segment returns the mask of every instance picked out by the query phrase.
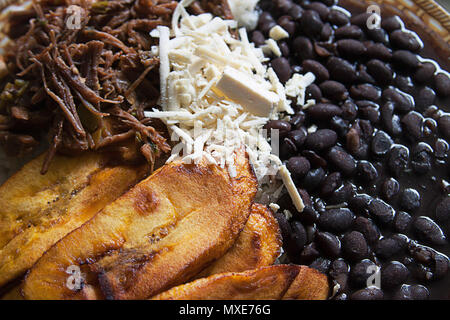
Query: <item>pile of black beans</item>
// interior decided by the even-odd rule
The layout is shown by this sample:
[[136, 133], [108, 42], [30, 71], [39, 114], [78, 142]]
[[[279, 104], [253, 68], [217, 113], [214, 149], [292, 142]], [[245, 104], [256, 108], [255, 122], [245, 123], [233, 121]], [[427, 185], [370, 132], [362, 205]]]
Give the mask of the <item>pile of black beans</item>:
[[[339, 300], [384, 299], [450, 299], [449, 255], [450, 251], [450, 175], [449, 161], [450, 117], [450, 78], [436, 63], [419, 56], [424, 46], [419, 38], [405, 29], [399, 17], [382, 16], [381, 28], [369, 30], [366, 24], [369, 13], [352, 12], [351, 16], [333, 7], [336, 3], [332, 0], [313, 1], [263, 0], [260, 4], [261, 12], [258, 28], [250, 35], [257, 46], [263, 45], [272, 27], [278, 24], [290, 34], [290, 38], [278, 41], [283, 57], [270, 57], [272, 66], [282, 82], [286, 82], [294, 72], [315, 74], [316, 82], [307, 88], [307, 99], [315, 99], [316, 104], [305, 109], [297, 108], [290, 121], [270, 121], [265, 128], [280, 130], [280, 151], [282, 160], [286, 162], [306, 206], [303, 212], [298, 213], [287, 194], [279, 200], [280, 209], [276, 214], [284, 237], [284, 247], [290, 262], [308, 265], [328, 275], [334, 291], [330, 298]], [[377, 270], [380, 277], [369, 279]], [[292, 214], [292, 218], [286, 218], [285, 209]], [[377, 288], [375, 278], [381, 281]]]

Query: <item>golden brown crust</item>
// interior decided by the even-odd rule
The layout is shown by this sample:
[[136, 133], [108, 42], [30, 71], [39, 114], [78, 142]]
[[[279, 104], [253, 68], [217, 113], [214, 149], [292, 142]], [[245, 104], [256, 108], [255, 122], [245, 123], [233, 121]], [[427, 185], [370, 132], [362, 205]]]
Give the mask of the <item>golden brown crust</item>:
[[[23, 291], [27, 299], [80, 299], [105, 297], [111, 299], [142, 299], [147, 298], [190, 279], [212, 261], [222, 256], [232, 245], [248, 219], [251, 204], [257, 189], [257, 182], [247, 158], [242, 150], [237, 158], [237, 176], [234, 180], [229, 177], [228, 172], [215, 166], [174, 163], [165, 166], [110, 205], [106, 207], [89, 221], [57, 243], [39, 260], [26, 277]], [[71, 265], [84, 266], [83, 270], [87, 273], [82, 290], [72, 291], [65, 286], [67, 278], [65, 271]], [[143, 197], [158, 205], [143, 205], [141, 200], [136, 207], [136, 200]]]
[[80, 157], [71, 158], [62, 156], [57, 156], [50, 167], [49, 172], [45, 175], [39, 174], [44, 156], [39, 157], [27, 164], [18, 172], [0, 187], [0, 287], [22, 275], [56, 242], [70, 232], [80, 226], [105, 206], [117, 198], [143, 177], [145, 172], [141, 166], [133, 168], [124, 166], [106, 167], [102, 156], [95, 154], [87, 154]]
[[231, 249], [222, 257], [195, 277], [196, 279], [209, 276], [215, 274], [229, 272], [240, 272], [255, 269], [260, 267], [272, 265], [280, 253], [282, 243], [280, 230], [277, 221], [274, 217], [271, 210], [266, 206], [255, 203], [252, 207], [250, 216], [243, 230]]
[[322, 300], [327, 298], [328, 294], [328, 282], [326, 276], [313, 269], [304, 266], [288, 265], [277, 265], [275, 266], [265, 267], [240, 273], [223, 273], [204, 278], [173, 288], [154, 297], [153, 300], [279, 300], [288, 299], [309, 300]]

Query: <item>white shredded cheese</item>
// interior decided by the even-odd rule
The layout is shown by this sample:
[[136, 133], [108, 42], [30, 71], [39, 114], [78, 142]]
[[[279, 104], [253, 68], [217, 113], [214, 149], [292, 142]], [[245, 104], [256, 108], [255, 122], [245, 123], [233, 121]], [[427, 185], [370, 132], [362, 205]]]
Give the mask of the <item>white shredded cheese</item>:
[[[268, 68], [262, 49], [249, 42], [246, 30], [242, 28], [238, 30], [239, 38], [235, 38], [230, 31], [238, 26], [235, 21], [227, 21], [209, 14], [189, 15], [185, 8], [193, 2], [184, 0], [178, 4], [173, 16], [172, 30], [162, 26], [150, 34], [154, 37], [159, 37], [159, 48], [152, 48], [152, 52], [158, 53], [160, 58], [161, 100], [162, 111], [157, 109], [144, 112], [147, 117], [160, 119], [167, 125], [173, 141], [180, 141], [173, 149], [168, 163], [179, 159], [186, 163], [199, 161], [203, 158], [228, 170], [231, 177], [236, 175], [234, 164], [235, 150], [244, 145], [258, 180], [262, 183], [268, 177], [275, 179], [278, 172], [297, 209], [302, 212], [304, 205], [287, 169], [273, 151], [273, 146], [267, 140], [263, 127], [270, 119], [278, 120], [282, 113], [293, 114], [294, 112], [287, 97], [296, 97], [299, 105], [304, 104], [306, 87], [315, 80], [313, 74], [300, 75], [295, 73], [284, 88], [272, 68]], [[267, 47], [277, 55], [282, 55], [274, 39], [267, 39]], [[272, 30], [272, 37], [279, 39], [286, 37], [286, 31], [279, 27]], [[238, 9], [237, 2], [231, 8]], [[273, 204], [271, 209], [278, 210]]]

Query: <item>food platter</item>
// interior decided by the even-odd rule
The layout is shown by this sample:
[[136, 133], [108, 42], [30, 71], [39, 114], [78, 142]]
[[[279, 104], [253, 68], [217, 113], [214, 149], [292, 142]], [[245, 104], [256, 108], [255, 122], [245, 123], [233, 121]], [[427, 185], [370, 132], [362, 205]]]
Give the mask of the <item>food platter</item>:
[[0, 173], [0, 293], [4, 299], [169, 300], [210, 299], [405, 300], [450, 299], [450, 186], [448, 175], [450, 156], [450, 14], [433, 1], [288, 0], [232, 1], [157, 0], [63, 1], [46, 0], [31, 2], [0, 1], [2, 27], [0, 117]]

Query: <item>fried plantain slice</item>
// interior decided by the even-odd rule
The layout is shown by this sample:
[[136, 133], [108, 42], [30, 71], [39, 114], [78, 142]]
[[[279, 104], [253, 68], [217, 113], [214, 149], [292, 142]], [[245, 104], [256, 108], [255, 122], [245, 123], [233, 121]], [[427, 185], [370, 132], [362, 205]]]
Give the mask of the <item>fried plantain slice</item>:
[[44, 155], [32, 160], [0, 187], [0, 287], [22, 275], [56, 242], [73, 230], [79, 227], [105, 206], [115, 200], [143, 177], [145, 173], [144, 167], [113, 166], [109, 167], [103, 156], [91, 153], [78, 157], [56, 156], [46, 175], [41, 175], [40, 171]]
[[260, 204], [255, 203], [252, 207], [250, 216], [243, 230], [233, 246], [226, 254], [195, 277], [196, 279], [206, 277], [215, 274], [229, 272], [241, 272], [258, 268], [260, 267], [272, 265], [280, 254], [282, 243], [280, 230], [277, 221], [268, 207]]
[[[145, 299], [187, 281], [213, 261], [222, 256], [232, 246], [249, 217], [251, 205], [257, 190], [257, 181], [244, 151], [240, 150], [236, 158], [236, 177], [231, 179], [227, 170], [205, 163], [197, 164], [172, 163], [164, 166], [110, 205], [106, 207], [81, 227], [68, 235], [56, 244], [35, 264], [26, 277], [23, 292], [26, 299]], [[65, 271], [70, 267], [80, 267], [84, 276], [79, 290], [71, 290], [66, 285], [68, 275]]]
[[327, 277], [314, 269], [305, 266], [289, 265], [276, 265], [274, 266], [264, 267], [240, 273], [223, 273], [204, 278], [173, 288], [154, 297], [151, 299], [158, 300], [287, 300], [291, 299], [306, 300], [322, 300], [327, 298], [329, 290]]

